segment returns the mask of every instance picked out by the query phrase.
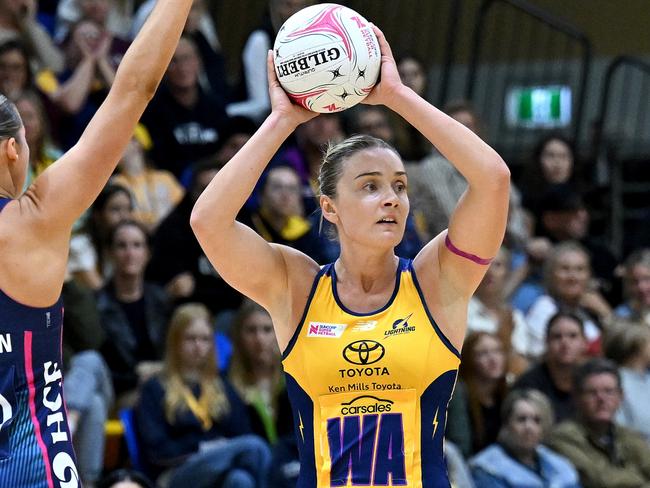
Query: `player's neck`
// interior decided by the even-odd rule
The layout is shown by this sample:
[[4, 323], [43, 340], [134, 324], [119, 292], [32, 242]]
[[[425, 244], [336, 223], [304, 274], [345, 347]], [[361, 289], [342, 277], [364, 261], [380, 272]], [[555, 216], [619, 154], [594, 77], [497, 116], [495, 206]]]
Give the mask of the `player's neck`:
[[344, 283], [350, 286], [361, 288], [365, 292], [369, 292], [375, 289], [384, 287], [386, 285], [393, 286], [395, 278], [395, 274], [398, 263], [398, 259], [392, 251], [383, 253], [371, 254], [366, 250], [362, 253], [342, 249], [341, 255], [335, 264], [335, 268], [337, 277], [339, 283]]

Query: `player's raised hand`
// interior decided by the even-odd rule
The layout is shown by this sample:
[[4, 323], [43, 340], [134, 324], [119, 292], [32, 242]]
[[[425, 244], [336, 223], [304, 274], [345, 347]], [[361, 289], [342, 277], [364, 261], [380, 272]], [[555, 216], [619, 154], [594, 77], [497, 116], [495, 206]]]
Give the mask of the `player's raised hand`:
[[372, 27], [379, 43], [381, 54], [381, 59], [380, 78], [370, 93], [362, 102], [363, 104], [378, 105], [383, 105], [390, 107], [398, 92], [404, 85], [402, 84], [391, 48], [381, 30], [373, 24]]
[[280, 115], [284, 121], [290, 122], [295, 127], [317, 116], [318, 113], [310, 111], [292, 102], [278, 81], [275, 70], [272, 51], [269, 50], [267, 57], [267, 66], [268, 76], [269, 94], [273, 113]]

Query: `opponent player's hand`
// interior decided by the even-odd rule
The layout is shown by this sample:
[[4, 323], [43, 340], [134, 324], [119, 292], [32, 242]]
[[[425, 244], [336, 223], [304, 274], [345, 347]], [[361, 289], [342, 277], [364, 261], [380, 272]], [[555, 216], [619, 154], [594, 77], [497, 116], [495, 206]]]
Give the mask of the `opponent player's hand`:
[[281, 86], [278, 80], [275, 72], [272, 51], [269, 50], [267, 57], [267, 66], [269, 90], [269, 94], [273, 113], [278, 115], [282, 121], [291, 123], [293, 128], [317, 116], [318, 113], [310, 111], [292, 102], [291, 101], [284, 90]]
[[372, 105], [383, 105], [390, 107], [397, 96], [400, 89], [404, 87], [399, 75], [394, 57], [390, 46], [381, 30], [373, 24], [372, 27], [379, 43], [381, 54], [381, 62], [380, 77], [378, 82], [368, 96], [361, 103]]

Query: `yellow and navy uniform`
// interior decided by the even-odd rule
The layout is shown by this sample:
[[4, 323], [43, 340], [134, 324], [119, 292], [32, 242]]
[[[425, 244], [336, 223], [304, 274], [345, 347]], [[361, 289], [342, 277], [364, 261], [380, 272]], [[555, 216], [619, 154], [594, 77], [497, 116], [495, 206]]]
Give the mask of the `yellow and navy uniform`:
[[283, 355], [288, 391], [292, 405], [301, 466], [298, 488], [353, 486], [400, 486], [431, 488], [450, 487], [443, 452], [447, 406], [453, 391], [460, 361], [459, 353], [439, 329], [428, 310], [414, 271], [412, 261], [400, 258], [393, 295], [385, 306], [371, 313], [357, 313], [346, 308], [338, 297], [334, 264], [325, 265], [316, 277], [302, 318]]

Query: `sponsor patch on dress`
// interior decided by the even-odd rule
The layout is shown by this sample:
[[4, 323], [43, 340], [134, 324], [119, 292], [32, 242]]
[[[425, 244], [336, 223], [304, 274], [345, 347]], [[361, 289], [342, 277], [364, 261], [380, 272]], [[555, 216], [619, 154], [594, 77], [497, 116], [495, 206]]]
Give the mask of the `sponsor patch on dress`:
[[347, 324], [338, 324], [328, 323], [314, 322], [310, 322], [308, 328], [307, 337], [314, 337], [337, 338], [341, 337], [347, 326]]

